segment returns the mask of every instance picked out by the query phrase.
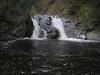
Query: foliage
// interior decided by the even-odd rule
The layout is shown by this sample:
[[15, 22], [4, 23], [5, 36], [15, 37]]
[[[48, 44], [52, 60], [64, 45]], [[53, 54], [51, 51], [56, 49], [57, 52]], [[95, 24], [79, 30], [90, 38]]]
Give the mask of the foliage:
[[[19, 33], [20, 32], [22, 34], [21, 32], [25, 33], [23, 29], [26, 29], [26, 20], [29, 19], [30, 15], [36, 15], [40, 14], [45, 15], [45, 14], [50, 15], [57, 15], [65, 17], [69, 17], [70, 18], [75, 22], [80, 22], [81, 24], [79, 25], [80, 29], [81, 30], [96, 29], [96, 27], [100, 27], [99, 25], [100, 23], [100, 0], [0, 0], [0, 35], [5, 34], [4, 36], [4, 37], [8, 36], [8, 35], [11, 36], [12, 35], [12, 32], [17, 31], [14, 33], [13, 34]], [[9, 34], [7, 33], [8, 32], [9, 32]], [[30, 26], [29, 28], [31, 28]]]

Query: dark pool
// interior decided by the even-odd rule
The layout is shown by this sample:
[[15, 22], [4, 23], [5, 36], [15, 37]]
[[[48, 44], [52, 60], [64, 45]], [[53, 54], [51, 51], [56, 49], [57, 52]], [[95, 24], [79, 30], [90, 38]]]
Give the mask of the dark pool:
[[40, 41], [34, 40], [17, 40], [15, 41], [11, 41], [7, 43], [0, 44], [0, 75], [100, 75], [100, 43], [98, 42], [76, 42], [66, 41], [48, 40], [38, 40]]

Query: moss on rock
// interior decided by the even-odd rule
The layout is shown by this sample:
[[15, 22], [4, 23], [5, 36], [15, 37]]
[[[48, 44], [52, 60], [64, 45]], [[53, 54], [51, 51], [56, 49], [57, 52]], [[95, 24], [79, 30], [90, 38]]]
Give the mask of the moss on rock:
[[[80, 22], [80, 24], [79, 26], [81, 31], [88, 31], [92, 29], [93, 30], [95, 30], [97, 26], [100, 27], [99, 25], [100, 23], [100, 0], [0, 0], [0, 38], [8, 37], [9, 35], [9, 38], [13, 38], [18, 36], [19, 37], [23, 37], [28, 36], [28, 37], [32, 34], [30, 33], [32, 30], [32, 23], [28, 20], [31, 20], [28, 18], [32, 15], [37, 15], [39, 14], [44, 15], [48, 14], [46, 15], [57, 15], [65, 17], [69, 17], [70, 18], [74, 21], [76, 22]], [[25, 31], [28, 29], [30, 31]], [[28, 21], [30, 22], [27, 22]]]

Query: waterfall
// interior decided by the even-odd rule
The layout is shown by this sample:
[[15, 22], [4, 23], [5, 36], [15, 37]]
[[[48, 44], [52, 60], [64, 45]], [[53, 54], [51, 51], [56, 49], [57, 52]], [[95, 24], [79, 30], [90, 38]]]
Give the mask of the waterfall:
[[[59, 32], [60, 37], [57, 39], [62, 40], [70, 40], [74, 41], [79, 40], [80, 42], [80, 39], [70, 38], [68, 38], [66, 34], [64, 29], [64, 25], [61, 17], [60, 19], [58, 16], [51, 16], [52, 20], [51, 23], [52, 21], [51, 26], [56, 28], [60, 31]], [[47, 35], [48, 35], [46, 30], [45, 30], [42, 28], [41, 27], [39, 24], [40, 22], [35, 18], [31, 17], [33, 24], [34, 28], [31, 38], [32, 39], [40, 40], [47, 39]], [[42, 38], [41, 36], [42, 34]], [[44, 23], [43, 22], [43, 24], [44, 24]], [[47, 24], [47, 26], [48, 26], [48, 25]], [[41, 34], [41, 32], [42, 32], [42, 33]], [[52, 35], [51, 34], [51, 36], [52, 36]]]
[[64, 26], [62, 20], [62, 18], [58, 18], [57, 16], [53, 17], [52, 18], [52, 23], [53, 27], [57, 28], [59, 30], [60, 36], [59, 40], [63, 40], [67, 39], [67, 37], [64, 30]]
[[[31, 37], [32, 39], [36, 39], [40, 40], [47, 39], [47, 31], [45, 30], [40, 27], [38, 21], [37, 22], [36, 18], [32, 18], [34, 17], [31, 18], [33, 23], [34, 29]], [[52, 17], [51, 15], [52, 21], [52, 26], [58, 29], [59, 30], [59, 34], [60, 34], [59, 40], [63, 40], [67, 39], [67, 37], [64, 30], [64, 24], [63, 26], [62, 18], [56, 17], [58, 16]], [[41, 30], [43, 32], [43, 36], [42, 37], [38, 37], [41, 35]]]
[[[81, 37], [81, 38], [70, 37], [68, 38], [68, 36], [67, 36], [68, 34], [66, 35], [64, 26], [65, 25], [64, 22], [67, 24], [69, 24], [69, 22], [65, 22], [63, 19], [57, 16], [44, 16], [44, 15], [40, 15], [40, 16], [34, 16], [34, 18], [32, 16], [31, 19], [33, 23], [34, 29], [31, 37], [31, 39], [35, 39], [35, 40], [43, 40], [43, 39], [47, 39], [47, 38], [52, 39], [52, 37], [58, 37], [57, 39], [59, 40], [66, 40], [66, 41], [78, 41], [78, 42], [96, 42], [92, 40], [84, 40], [85, 37], [85, 35], [77, 35], [78, 37]], [[72, 32], [73, 33], [72, 35], [74, 36], [73, 34], [75, 33], [73, 33], [74, 31]], [[70, 29], [73, 29], [73, 28], [70, 28]], [[70, 25], [69, 27], [71, 27]], [[50, 36], [50, 38], [48, 36]], [[50, 18], [52, 18], [50, 19]], [[58, 34], [56, 35], [56, 34]], [[61, 36], [59, 37], [59, 36]], [[68, 28], [68, 27], [67, 28]], [[54, 30], [55, 29], [55, 30]], [[70, 30], [69, 30], [70, 31]], [[58, 32], [58, 33], [57, 32]], [[70, 34], [70, 33], [69, 33]], [[27, 39], [27, 38], [26, 38]], [[82, 39], [81, 39], [82, 38]]]
[[47, 33], [44, 29], [40, 29], [43, 31], [44, 35], [45, 36], [41, 38], [43, 39], [47, 39]]
[[[32, 34], [31, 39], [39, 39], [37, 40], [41, 39], [39, 40], [46, 39], [47, 35], [47, 32], [43, 29], [41, 29], [37, 21], [37, 20], [32, 17], [33, 18], [31, 18], [33, 23], [34, 29]], [[43, 31], [44, 36], [45, 37], [39, 38], [41, 31]]]
[[33, 39], [37, 39], [39, 37], [40, 31], [40, 27], [38, 23], [35, 19], [32, 18], [32, 23], [33, 21], [34, 28], [31, 38]]

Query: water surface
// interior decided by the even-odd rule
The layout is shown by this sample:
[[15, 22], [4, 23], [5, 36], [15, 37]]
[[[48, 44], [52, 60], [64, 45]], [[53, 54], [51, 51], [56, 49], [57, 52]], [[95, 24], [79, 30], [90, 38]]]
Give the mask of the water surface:
[[1, 47], [0, 54], [0, 71], [1, 75], [100, 75], [100, 43], [98, 42], [77, 42], [67, 41], [49, 40], [31, 40], [25, 39], [23, 40], [19, 40], [11, 42], [8, 43]]

